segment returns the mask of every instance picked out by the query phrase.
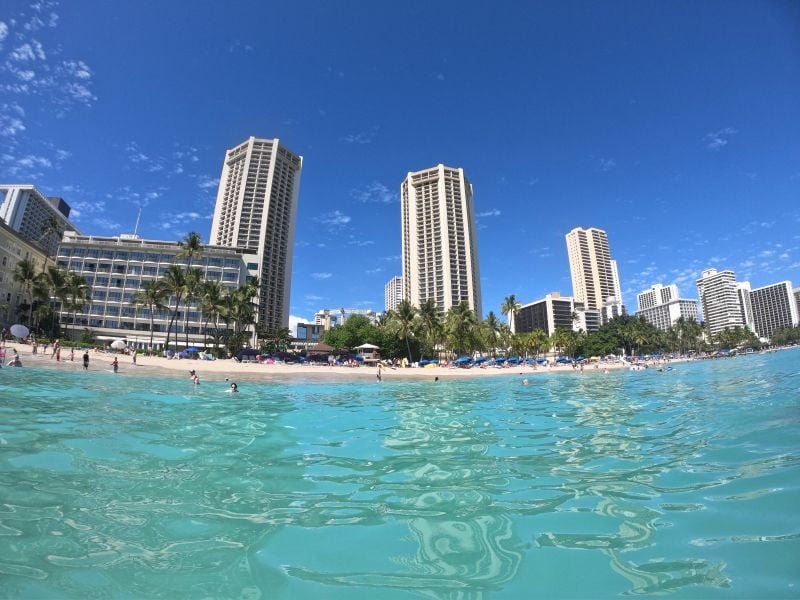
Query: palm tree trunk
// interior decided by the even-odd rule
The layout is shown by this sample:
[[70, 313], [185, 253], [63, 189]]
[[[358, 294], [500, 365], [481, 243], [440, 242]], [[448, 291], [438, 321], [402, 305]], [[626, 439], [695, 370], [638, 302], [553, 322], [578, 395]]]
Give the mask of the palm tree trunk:
[[151, 332], [149, 348], [150, 354], [152, 355], [153, 348], [154, 328], [153, 306], [151, 303], [150, 308], [150, 332]]

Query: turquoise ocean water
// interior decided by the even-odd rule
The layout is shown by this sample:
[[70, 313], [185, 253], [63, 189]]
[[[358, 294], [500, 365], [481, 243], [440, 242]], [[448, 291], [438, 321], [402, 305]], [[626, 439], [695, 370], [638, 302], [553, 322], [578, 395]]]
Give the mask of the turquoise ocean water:
[[330, 384], [241, 384], [241, 394], [223, 394], [226, 384], [207, 381], [197, 388], [187, 380], [138, 378], [99, 373], [4, 369], [0, 373], [0, 598], [284, 598], [365, 599], [600, 598], [634, 594], [665, 594], [675, 598], [798, 598], [800, 594], [800, 348], [775, 354], [679, 365], [673, 373], [633, 372], [533, 376], [526, 388], [519, 377], [475, 381]]

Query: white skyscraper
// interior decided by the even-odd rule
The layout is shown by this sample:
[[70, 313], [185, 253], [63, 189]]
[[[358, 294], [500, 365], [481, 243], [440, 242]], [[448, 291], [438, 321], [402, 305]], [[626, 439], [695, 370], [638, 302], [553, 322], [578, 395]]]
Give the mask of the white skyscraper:
[[461, 168], [451, 168], [441, 165], [409, 174], [401, 185], [401, 204], [403, 281], [405, 298], [418, 307], [429, 299], [435, 301], [441, 314], [464, 301], [482, 318], [480, 281], [472, 187]]
[[[604, 306], [618, 305], [617, 309], [608, 313], [623, 314], [621, 291], [616, 261], [611, 259], [608, 238], [605, 231], [595, 228], [586, 229], [578, 227], [566, 234], [566, 240], [575, 302], [581, 303], [589, 310], [603, 310]], [[609, 298], [615, 299], [609, 303]]]
[[[27, 184], [19, 185], [0, 185], [0, 195], [3, 199], [0, 203], [0, 219], [27, 241], [41, 246], [49, 256], [54, 256], [64, 231], [77, 231], [74, 225], [68, 221], [71, 208], [62, 198], [45, 196], [35, 186]], [[58, 226], [58, 233], [45, 234], [47, 224], [52, 218]]]
[[260, 139], [251, 137], [245, 142], [227, 151], [220, 180], [210, 238], [210, 244], [242, 248], [257, 254], [260, 286], [258, 301], [258, 322], [269, 330], [288, 326], [292, 262], [300, 179], [303, 159], [280, 144], [278, 139]]
[[395, 276], [385, 285], [385, 311], [395, 310], [400, 302], [404, 299], [403, 286], [403, 279], [399, 276]]
[[738, 327], [747, 327], [750, 321], [749, 292], [749, 284], [736, 282], [735, 272], [728, 270], [719, 271], [711, 267], [702, 272], [701, 278], [696, 281], [706, 327], [712, 336], [723, 330]]

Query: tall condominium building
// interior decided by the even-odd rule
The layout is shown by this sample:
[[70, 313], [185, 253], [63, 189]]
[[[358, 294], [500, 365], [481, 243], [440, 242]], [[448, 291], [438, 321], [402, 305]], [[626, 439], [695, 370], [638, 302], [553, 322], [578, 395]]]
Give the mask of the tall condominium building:
[[[575, 301], [584, 304], [587, 309], [601, 310], [610, 297], [615, 298], [615, 304], [622, 305], [621, 287], [616, 262], [611, 258], [607, 234], [602, 230], [595, 228], [584, 229], [579, 227], [566, 234], [566, 240]], [[620, 305], [617, 309], [618, 315], [623, 312]]]
[[[4, 221], [10, 228], [17, 232], [26, 240], [40, 245], [49, 256], [54, 256], [64, 231], [77, 231], [74, 225], [69, 221], [70, 207], [61, 197], [47, 197], [32, 185], [23, 185], [0, 185], [0, 194], [3, 198], [0, 208], [0, 220]], [[57, 226], [57, 232], [47, 232], [48, 223], [52, 218]]]
[[46, 257], [41, 247], [28, 241], [0, 220], [0, 306], [6, 309], [0, 312], [0, 323], [5, 326], [17, 322], [18, 311], [21, 304], [27, 303], [29, 299], [19, 285], [14, 281], [13, 276], [17, 263], [23, 260], [29, 260], [33, 262], [37, 273], [42, 270]]
[[227, 151], [221, 174], [210, 238], [212, 244], [243, 249], [257, 255], [260, 286], [258, 301], [258, 322], [268, 330], [288, 327], [293, 249], [301, 171], [303, 159], [280, 144], [278, 139], [251, 138]]
[[[188, 259], [182, 255], [178, 242], [146, 240], [134, 235], [108, 236], [85, 236], [69, 231], [64, 237], [57, 251], [57, 265], [85, 277], [92, 294], [77, 312], [60, 306], [60, 299], [53, 298], [59, 308], [62, 327], [71, 335], [78, 336], [87, 326], [96, 333], [99, 340], [125, 339], [130, 346], [145, 349], [150, 345], [150, 307], [134, 304], [134, 297], [147, 283], [161, 278], [170, 265], [176, 264], [186, 269]], [[191, 267], [201, 269], [204, 280], [217, 281], [230, 290], [245, 284], [248, 277], [255, 275], [256, 257], [240, 249], [207, 245], [202, 247], [202, 254], [194, 259]], [[191, 303], [188, 308], [181, 301], [177, 318], [173, 326], [170, 348], [185, 348], [185, 333], [189, 333], [189, 344], [202, 346], [206, 337], [203, 328], [211, 322], [201, 311], [196, 302]], [[164, 349], [168, 324], [176, 306], [177, 298], [173, 296], [166, 301], [167, 308], [153, 311], [153, 350]]]
[[719, 271], [713, 268], [702, 271], [701, 278], [696, 282], [706, 326], [711, 336], [723, 330], [738, 327], [747, 327], [749, 320], [749, 297], [747, 284], [737, 284], [734, 271], [728, 270]]
[[791, 282], [786, 281], [752, 289], [749, 294], [755, 331], [756, 335], [763, 340], [769, 340], [775, 331], [800, 325], [797, 302], [794, 296]]
[[385, 285], [385, 311], [395, 310], [399, 304], [404, 299], [403, 286], [403, 278], [399, 276], [395, 276]]
[[583, 330], [587, 332], [593, 332], [599, 329], [601, 322], [600, 311], [596, 310], [586, 309], [572, 297], [561, 296], [559, 292], [552, 292], [542, 299], [521, 306], [514, 316], [514, 324], [516, 333], [528, 333], [540, 328], [549, 335], [557, 329]]
[[409, 173], [401, 185], [401, 206], [403, 281], [405, 298], [417, 308], [430, 299], [434, 300], [441, 314], [464, 301], [482, 318], [481, 293], [472, 187], [461, 168], [451, 168], [440, 164], [434, 168]]
[[698, 320], [698, 304], [696, 300], [683, 299], [679, 298], [678, 287], [674, 284], [665, 287], [661, 284], [655, 284], [650, 288], [638, 294], [637, 298], [639, 309], [635, 315], [642, 317], [657, 328], [665, 331], [671, 328], [679, 318]]

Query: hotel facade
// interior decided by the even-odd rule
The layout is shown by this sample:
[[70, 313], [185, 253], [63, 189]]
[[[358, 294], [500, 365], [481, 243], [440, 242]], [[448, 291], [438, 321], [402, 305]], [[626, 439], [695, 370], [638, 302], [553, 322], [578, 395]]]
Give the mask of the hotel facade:
[[604, 322], [625, 312], [622, 302], [621, 288], [616, 260], [611, 259], [608, 237], [605, 231], [595, 228], [586, 229], [578, 227], [566, 234], [566, 241], [575, 302], [582, 304], [588, 310], [597, 310], [602, 312]]
[[441, 165], [409, 174], [401, 185], [401, 213], [403, 284], [405, 297], [414, 307], [419, 307], [428, 300], [434, 300], [440, 314], [444, 314], [452, 307], [464, 302], [482, 319], [481, 289], [472, 185], [468, 181], [462, 168], [452, 168]]
[[703, 270], [700, 278], [696, 282], [706, 328], [711, 336], [727, 329], [738, 327], [747, 328], [752, 331], [752, 314], [749, 297], [749, 285], [745, 282], [737, 282], [735, 274], [732, 270], [719, 271], [713, 268]]
[[675, 284], [667, 285], [657, 284], [637, 295], [638, 310], [636, 315], [642, 317], [655, 327], [664, 331], [669, 330], [681, 318], [698, 320], [698, 303], [694, 300], [679, 298], [678, 288]]
[[258, 294], [258, 321], [267, 331], [288, 327], [290, 299], [292, 264], [300, 181], [303, 159], [286, 148], [276, 139], [251, 138], [226, 152], [219, 185], [209, 241], [214, 245], [240, 249], [257, 257], [257, 270], [260, 286]]
[[601, 323], [601, 311], [589, 309], [585, 309], [581, 303], [575, 301], [574, 297], [561, 296], [559, 292], [552, 292], [542, 299], [523, 305], [514, 313], [514, 327], [516, 333], [529, 333], [537, 329], [541, 329], [550, 335], [557, 329], [565, 329], [577, 331], [582, 330], [590, 333], [599, 330]]
[[4, 307], [0, 315], [0, 321], [4, 326], [17, 322], [16, 317], [22, 304], [30, 300], [13, 278], [16, 265], [23, 260], [29, 260], [33, 262], [35, 271], [40, 273], [45, 263], [46, 255], [40, 246], [25, 239], [17, 232], [0, 220], [0, 306]]
[[791, 282], [786, 281], [752, 289], [749, 294], [755, 332], [762, 341], [768, 341], [775, 331], [798, 326], [800, 322], [797, 303], [795, 299]]
[[[90, 296], [76, 312], [58, 305], [62, 328], [78, 337], [84, 328], [90, 328], [99, 341], [126, 340], [128, 346], [146, 350], [150, 343], [150, 307], [134, 304], [134, 296], [149, 282], [161, 278], [171, 264], [187, 267], [187, 260], [177, 242], [146, 240], [134, 235], [112, 236], [86, 236], [68, 231], [57, 250], [57, 265], [84, 277], [90, 289]], [[245, 284], [249, 276], [256, 276], [258, 267], [257, 257], [242, 250], [206, 245], [199, 256], [193, 257], [192, 268], [201, 269], [204, 281], [217, 281], [230, 291]], [[189, 345], [202, 345], [205, 339], [203, 328], [207, 319], [196, 303], [191, 303], [188, 308], [182, 300], [171, 334], [170, 348], [185, 348], [186, 319], [188, 310]], [[167, 309], [153, 311], [153, 351], [164, 349], [168, 324], [176, 306], [176, 298], [172, 296], [166, 301]]]

